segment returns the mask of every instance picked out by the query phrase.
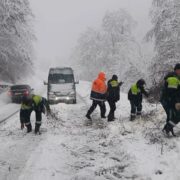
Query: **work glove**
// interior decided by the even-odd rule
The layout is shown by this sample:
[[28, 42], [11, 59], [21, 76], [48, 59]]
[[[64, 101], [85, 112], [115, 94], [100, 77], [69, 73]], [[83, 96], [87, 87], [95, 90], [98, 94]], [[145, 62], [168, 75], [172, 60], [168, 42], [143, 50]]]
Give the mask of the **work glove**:
[[124, 82], [120, 81], [122, 82], [119, 82], [119, 86], [122, 86]]
[[25, 129], [24, 128], [24, 123], [21, 123], [21, 130]]
[[51, 109], [47, 109], [47, 116], [51, 116]]
[[176, 136], [174, 133], [173, 126], [170, 124], [168, 123], [164, 126], [163, 131], [165, 131], [167, 135], [171, 132], [172, 135], [175, 136]]

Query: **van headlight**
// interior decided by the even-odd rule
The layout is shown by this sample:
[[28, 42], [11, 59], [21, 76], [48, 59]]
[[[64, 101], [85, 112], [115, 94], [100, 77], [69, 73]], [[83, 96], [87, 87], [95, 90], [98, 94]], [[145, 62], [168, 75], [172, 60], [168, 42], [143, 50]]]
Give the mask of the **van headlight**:
[[74, 96], [75, 94], [75, 92], [73, 91], [69, 93], [70, 96]]
[[49, 92], [48, 94], [49, 98], [55, 98], [55, 94], [53, 92]]

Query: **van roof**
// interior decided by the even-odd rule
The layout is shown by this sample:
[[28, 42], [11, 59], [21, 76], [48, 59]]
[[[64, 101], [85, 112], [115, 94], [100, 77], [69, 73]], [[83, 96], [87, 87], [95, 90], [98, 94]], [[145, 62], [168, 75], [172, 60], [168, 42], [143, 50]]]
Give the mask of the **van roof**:
[[50, 68], [49, 73], [50, 74], [73, 74], [73, 72], [72, 68], [68, 67], [58, 67], [54, 68]]

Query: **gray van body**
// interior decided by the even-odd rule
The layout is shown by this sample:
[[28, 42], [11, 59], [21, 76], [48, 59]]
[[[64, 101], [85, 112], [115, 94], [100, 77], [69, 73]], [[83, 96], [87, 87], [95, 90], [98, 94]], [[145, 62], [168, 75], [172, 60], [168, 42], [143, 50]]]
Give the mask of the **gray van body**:
[[58, 68], [50, 68], [48, 78], [48, 82], [47, 95], [49, 103], [51, 104], [60, 102], [71, 103], [75, 104], [76, 102], [76, 89], [73, 70], [69, 67], [65, 67], [61, 68], [57, 67]]

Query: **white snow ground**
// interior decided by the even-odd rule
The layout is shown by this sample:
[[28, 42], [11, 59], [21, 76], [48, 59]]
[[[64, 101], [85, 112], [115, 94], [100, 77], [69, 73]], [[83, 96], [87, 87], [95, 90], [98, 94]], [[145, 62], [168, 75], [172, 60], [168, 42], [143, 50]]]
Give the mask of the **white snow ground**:
[[[112, 180], [123, 179], [146, 180], [180, 180], [180, 168], [179, 164], [180, 156], [180, 148], [179, 137], [173, 138], [166, 138], [161, 132], [165, 119], [163, 111], [160, 106], [154, 106], [144, 103], [144, 117], [133, 122], [128, 121], [130, 108], [127, 99], [126, 94], [121, 93], [121, 101], [117, 104], [116, 121], [109, 123], [100, 119], [98, 109], [93, 115], [93, 121], [91, 125], [87, 124], [87, 121], [84, 116], [91, 103], [89, 96], [91, 84], [86, 82], [80, 82], [77, 88], [78, 96], [78, 103], [75, 105], [60, 104], [51, 106], [55, 118], [47, 118], [43, 116], [42, 135], [34, 135], [34, 133], [26, 134], [26, 130], [20, 130], [19, 117], [18, 113], [6, 122], [0, 125], [0, 179], [3, 180], [103, 180], [108, 179]], [[8, 104], [1, 107], [0, 114], [15, 106], [16, 109], [18, 105]], [[32, 116], [32, 123], [34, 126], [34, 113]], [[178, 127], [175, 130], [179, 136]]]

